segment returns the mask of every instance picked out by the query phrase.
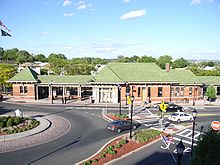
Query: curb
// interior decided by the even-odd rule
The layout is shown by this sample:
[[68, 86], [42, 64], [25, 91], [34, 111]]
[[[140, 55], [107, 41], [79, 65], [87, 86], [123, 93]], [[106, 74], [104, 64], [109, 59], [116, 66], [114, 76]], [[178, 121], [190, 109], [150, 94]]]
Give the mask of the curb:
[[28, 131], [25, 131], [20, 133], [5, 135], [0, 136], [0, 142], [3, 142], [16, 139], [29, 136], [39, 133], [45, 130], [49, 127], [50, 127], [51, 124], [49, 120], [42, 118], [38, 117], [34, 118], [41, 123], [40, 125]]

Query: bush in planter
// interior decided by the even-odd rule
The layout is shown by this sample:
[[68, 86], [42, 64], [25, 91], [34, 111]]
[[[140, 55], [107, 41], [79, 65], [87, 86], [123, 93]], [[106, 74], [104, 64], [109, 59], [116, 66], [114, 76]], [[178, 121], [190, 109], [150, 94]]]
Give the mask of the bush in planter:
[[22, 121], [20, 117], [16, 117], [14, 120], [15, 125], [19, 125], [21, 122]]
[[215, 100], [217, 97], [217, 92], [216, 88], [212, 85], [211, 85], [207, 88], [206, 95], [207, 96], [209, 101], [215, 101]]
[[9, 118], [6, 124], [8, 126], [6, 127], [13, 126], [13, 118]]

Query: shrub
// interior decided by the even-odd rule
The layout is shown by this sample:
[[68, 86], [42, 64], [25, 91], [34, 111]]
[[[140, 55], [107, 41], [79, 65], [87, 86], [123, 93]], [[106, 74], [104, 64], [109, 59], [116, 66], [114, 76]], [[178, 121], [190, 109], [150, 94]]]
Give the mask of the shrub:
[[21, 118], [20, 117], [16, 117], [14, 120], [15, 125], [17, 125], [21, 123]]
[[114, 150], [111, 150], [107, 152], [110, 154], [114, 154], [118, 153]]
[[106, 150], [107, 152], [113, 150], [114, 147], [112, 146], [110, 146], [106, 148]]
[[128, 142], [124, 139], [121, 139], [119, 142], [119, 144], [123, 145], [121, 144], [126, 144]]
[[216, 96], [217, 92], [216, 88], [212, 85], [211, 85], [207, 88], [206, 95], [209, 99], [214, 99], [218, 96]]
[[114, 145], [114, 148], [121, 148], [123, 146], [121, 144], [118, 144]]
[[136, 138], [139, 143], [143, 143], [149, 141], [149, 140], [158, 136], [162, 133], [161, 132], [156, 130], [145, 130], [143, 131], [139, 131], [136, 133], [135, 133], [134, 137], [135, 135], [135, 140]]
[[9, 118], [6, 124], [8, 126], [6, 127], [13, 126], [13, 118]]

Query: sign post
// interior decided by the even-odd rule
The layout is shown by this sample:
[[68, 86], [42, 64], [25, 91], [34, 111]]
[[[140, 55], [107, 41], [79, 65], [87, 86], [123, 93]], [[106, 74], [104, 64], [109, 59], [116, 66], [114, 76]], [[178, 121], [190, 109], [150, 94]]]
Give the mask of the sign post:
[[166, 112], [167, 107], [165, 103], [164, 104], [164, 100], [159, 106], [159, 107], [161, 111], [161, 119], [159, 121], [160, 126], [161, 124], [161, 128], [163, 131], [163, 118], [164, 112]]

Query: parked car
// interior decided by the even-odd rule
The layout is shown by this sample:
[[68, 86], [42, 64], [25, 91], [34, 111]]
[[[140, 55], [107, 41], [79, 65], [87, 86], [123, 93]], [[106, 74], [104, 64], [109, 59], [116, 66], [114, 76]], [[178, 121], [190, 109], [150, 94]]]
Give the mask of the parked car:
[[174, 113], [169, 116], [168, 117], [169, 120], [171, 121], [178, 122], [178, 123], [182, 121], [192, 121], [193, 120], [193, 116], [187, 113], [183, 112], [176, 112]]
[[[109, 123], [108, 122], [107, 129], [110, 130], [115, 131], [119, 133], [122, 131], [131, 129], [131, 121], [125, 120], [115, 120], [113, 121]], [[139, 123], [133, 122], [132, 123], [132, 128], [135, 129], [138, 127]]]

